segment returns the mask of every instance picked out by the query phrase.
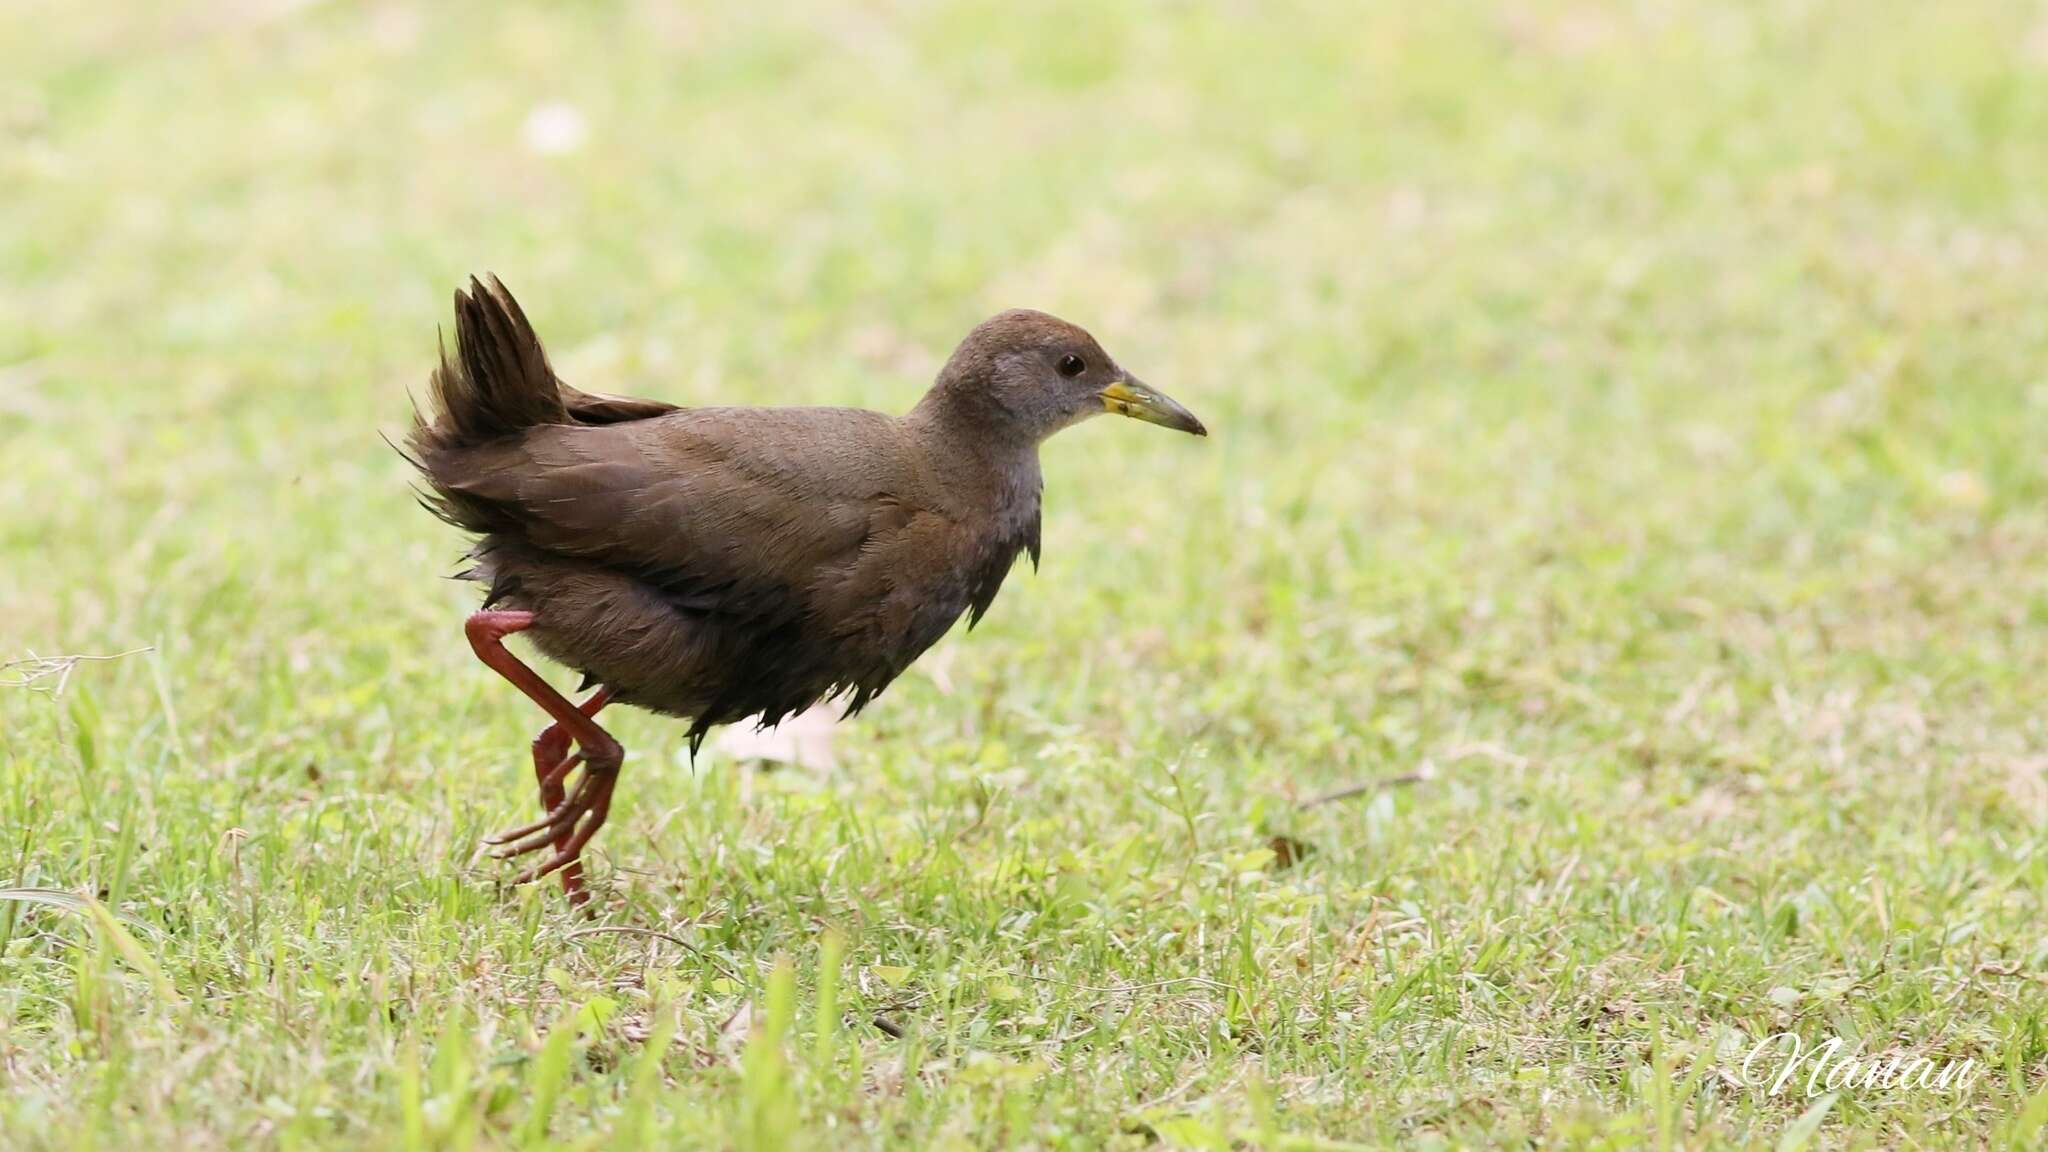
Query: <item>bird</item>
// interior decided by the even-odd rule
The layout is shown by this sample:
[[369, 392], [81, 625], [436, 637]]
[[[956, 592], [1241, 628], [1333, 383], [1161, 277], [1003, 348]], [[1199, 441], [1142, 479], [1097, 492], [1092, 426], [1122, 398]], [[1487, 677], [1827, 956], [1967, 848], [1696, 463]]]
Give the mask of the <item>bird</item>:
[[[539, 337], [514, 297], [495, 276], [454, 292], [455, 356], [443, 345], [428, 384], [429, 412], [418, 409], [400, 452], [419, 473], [421, 503], [473, 539], [460, 578], [484, 584], [482, 607], [464, 621], [474, 655], [538, 706], [550, 721], [529, 747], [544, 815], [485, 841], [503, 860], [547, 853], [514, 878], [520, 885], [557, 872], [573, 904], [587, 901], [580, 856], [607, 819], [626, 750], [596, 719], [606, 706], [630, 706], [685, 720], [693, 759], [710, 730], [755, 716], [763, 728], [825, 700], [856, 716], [965, 615], [970, 630], [986, 614], [1019, 556], [1041, 557], [1041, 443], [1091, 416], [1113, 413], [1203, 437], [1208, 430], [1189, 410], [1122, 368], [1086, 330], [1041, 311], [1008, 309], [974, 327], [951, 354], [920, 401], [904, 416], [848, 407], [679, 406], [661, 401], [583, 392], [556, 377]], [[523, 633], [544, 657], [583, 676], [580, 704], [559, 691], [503, 643]]]

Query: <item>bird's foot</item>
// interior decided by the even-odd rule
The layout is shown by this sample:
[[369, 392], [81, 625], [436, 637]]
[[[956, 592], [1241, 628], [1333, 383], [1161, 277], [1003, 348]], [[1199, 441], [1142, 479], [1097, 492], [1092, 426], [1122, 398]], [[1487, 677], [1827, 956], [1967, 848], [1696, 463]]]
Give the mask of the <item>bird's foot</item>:
[[[580, 752], [572, 752], [570, 738], [557, 726], [550, 726], [533, 743], [533, 764], [543, 812], [551, 815], [565, 803], [564, 778], [585, 759]], [[579, 908], [588, 903], [591, 897], [583, 882], [582, 867], [579, 860], [563, 868], [558, 874], [562, 889], [572, 905]], [[551, 842], [558, 852], [566, 846], [571, 834], [565, 829]]]
[[[541, 732], [531, 744], [532, 763], [540, 795], [542, 811], [552, 815], [565, 801], [564, 778], [585, 760], [582, 752], [574, 752], [571, 734], [561, 724], [553, 724]], [[563, 867], [558, 874], [564, 892], [574, 906], [581, 907], [591, 899], [583, 883], [580, 860]], [[587, 719], [602, 710], [611, 697], [610, 688], [601, 688], [577, 708]], [[558, 852], [566, 847], [574, 831], [565, 828], [551, 843]]]
[[[611, 697], [610, 688], [600, 688], [579, 708], [503, 647], [504, 637], [532, 628], [538, 618], [530, 611], [484, 610], [469, 616], [464, 630], [477, 657], [540, 706], [555, 724], [534, 742], [537, 774], [562, 747], [552, 729], [559, 729], [581, 751], [542, 776], [539, 787], [549, 814], [539, 823], [492, 840], [505, 848], [497, 854], [506, 859], [553, 845], [557, 851], [541, 864], [522, 873], [514, 883], [525, 883], [552, 872], [564, 872], [564, 885], [574, 901], [581, 904], [580, 875], [574, 873], [580, 853], [605, 820], [624, 749], [592, 719]], [[563, 780], [579, 758], [587, 765], [575, 791], [557, 804]]]
[[[619, 771], [616, 765], [590, 763], [573, 790], [540, 820], [486, 839], [486, 843], [496, 846], [493, 856], [500, 859], [514, 859], [552, 846], [555, 850], [550, 857], [518, 874], [513, 883], [523, 884], [577, 865], [582, 850], [605, 822]], [[585, 759], [580, 753], [566, 759], [542, 782], [544, 793], [550, 785], [560, 789], [562, 777]], [[571, 888], [572, 900], [580, 893], [580, 883]]]

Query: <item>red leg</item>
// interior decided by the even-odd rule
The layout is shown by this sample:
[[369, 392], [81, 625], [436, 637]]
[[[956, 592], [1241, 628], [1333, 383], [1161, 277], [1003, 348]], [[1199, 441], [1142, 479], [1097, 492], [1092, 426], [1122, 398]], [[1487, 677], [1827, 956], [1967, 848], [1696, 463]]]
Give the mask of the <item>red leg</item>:
[[[552, 768], [539, 780], [544, 794], [561, 789], [561, 780], [580, 757], [585, 771], [574, 792], [552, 807], [542, 821], [494, 838], [489, 842], [507, 845], [497, 855], [509, 859], [553, 844], [556, 853], [518, 875], [514, 883], [525, 883], [576, 864], [581, 851], [605, 821], [616, 776], [623, 759], [623, 747], [585, 713], [502, 646], [503, 637], [531, 627], [535, 617], [529, 612], [488, 610], [473, 614], [466, 623], [466, 633], [479, 659], [519, 689], [549, 714], [580, 751]], [[549, 738], [545, 732], [537, 745]]]
[[[531, 747], [535, 775], [540, 789], [543, 813], [553, 813], [566, 799], [562, 778], [582, 757], [571, 755], [571, 738], [559, 724], [551, 724], [535, 738]], [[582, 871], [580, 861], [565, 866], [559, 874], [563, 889], [573, 904], [580, 905], [589, 900], [581, 882]], [[601, 686], [577, 708], [585, 717], [593, 717], [609, 703], [612, 693], [610, 688]], [[557, 851], [566, 846], [569, 838], [566, 833], [552, 842]]]

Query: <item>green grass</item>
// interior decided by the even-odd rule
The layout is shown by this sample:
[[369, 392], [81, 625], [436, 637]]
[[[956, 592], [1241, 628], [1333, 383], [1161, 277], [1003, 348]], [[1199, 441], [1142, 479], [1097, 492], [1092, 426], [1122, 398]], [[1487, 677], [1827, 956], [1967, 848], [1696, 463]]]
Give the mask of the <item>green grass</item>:
[[[0, 656], [155, 650], [75, 668], [63, 696], [0, 687], [0, 885], [68, 890], [97, 904], [0, 903], [0, 1148], [1686, 1147], [2035, 1148], [2048, 1112], [2048, 563], [2048, 14], [2031, 2], [871, 5], [71, 5], [32, 0], [0, 8]], [[491, 269], [515, 288], [575, 384], [691, 402], [911, 404], [955, 338], [1000, 306], [1061, 312], [1208, 420], [1206, 443], [1104, 419], [1049, 444], [1045, 561], [844, 732], [833, 772], [688, 765], [680, 724], [620, 715], [631, 759], [593, 871], [603, 897], [592, 921], [475, 853], [481, 834], [531, 817], [530, 708], [467, 654], [455, 536], [412, 505], [405, 468], [376, 434], [401, 428], [460, 278]], [[1764, 1094], [1734, 1075], [1754, 1040], [1780, 1031], [1965, 1059], [1986, 1071], [1969, 1093]], [[585, 117], [579, 151], [536, 155], [521, 125], [552, 101]], [[1306, 808], [1299, 802], [1348, 783], [1422, 774], [1422, 781]]]

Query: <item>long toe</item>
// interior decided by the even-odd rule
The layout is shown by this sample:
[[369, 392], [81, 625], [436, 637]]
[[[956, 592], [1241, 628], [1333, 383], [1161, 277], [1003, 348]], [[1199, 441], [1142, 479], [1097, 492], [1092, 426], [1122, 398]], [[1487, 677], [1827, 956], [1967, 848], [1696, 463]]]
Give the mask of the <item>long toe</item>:
[[551, 834], [557, 830], [564, 832], [585, 809], [573, 797], [558, 804], [539, 819], [531, 823], [484, 838], [484, 843], [496, 847], [509, 845], [526, 839], [537, 833], [547, 831]]
[[526, 884], [579, 863], [581, 853], [602, 822], [602, 818], [594, 812], [591, 818], [569, 841], [552, 856], [540, 864], [526, 870], [515, 879], [515, 884]]
[[572, 837], [544, 862], [520, 874], [515, 880], [516, 885], [527, 883], [577, 863], [583, 850], [607, 820], [616, 774], [606, 774], [586, 781], [592, 791], [588, 806], [588, 814], [582, 818]]
[[548, 821], [528, 832], [522, 833], [522, 838], [499, 846], [491, 853], [497, 859], [513, 859], [566, 839], [571, 835], [578, 819], [584, 815], [584, 810], [564, 804]]
[[552, 825], [554, 815], [550, 813], [534, 823], [503, 831], [484, 838], [483, 843], [495, 847], [508, 845]]

